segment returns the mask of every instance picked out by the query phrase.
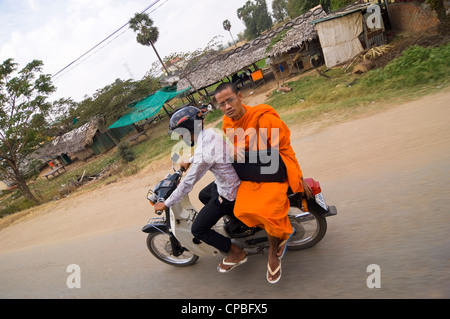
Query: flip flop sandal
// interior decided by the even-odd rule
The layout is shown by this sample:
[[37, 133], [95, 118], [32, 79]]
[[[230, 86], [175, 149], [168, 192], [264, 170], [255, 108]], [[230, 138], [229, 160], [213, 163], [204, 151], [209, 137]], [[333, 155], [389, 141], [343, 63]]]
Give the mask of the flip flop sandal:
[[[272, 284], [274, 284], [278, 282], [281, 278], [281, 273], [282, 275], [281, 268], [281, 259], [279, 265], [276, 269], [275, 271], [272, 271], [270, 267], [269, 262], [267, 266], [267, 270], [266, 277], [268, 282]], [[269, 272], [271, 276], [273, 276], [279, 271], [280, 273], [277, 279], [273, 280], [270, 280], [269, 277]]]
[[226, 257], [222, 259], [222, 265], [227, 266], [233, 266], [228, 269], [223, 269], [220, 264], [218, 265], [217, 269], [220, 273], [224, 273], [228, 272], [233, 269], [247, 262], [247, 255], [245, 258], [240, 261], [236, 263], [231, 262], [227, 262], [225, 261]]
[[284, 249], [282, 253], [278, 258], [280, 261], [283, 258], [287, 249], [288, 243], [292, 237], [295, 232], [294, 230], [290, 235], [288, 239], [287, 240], [283, 240], [278, 246], [278, 250], [281, 246], [285, 245]]

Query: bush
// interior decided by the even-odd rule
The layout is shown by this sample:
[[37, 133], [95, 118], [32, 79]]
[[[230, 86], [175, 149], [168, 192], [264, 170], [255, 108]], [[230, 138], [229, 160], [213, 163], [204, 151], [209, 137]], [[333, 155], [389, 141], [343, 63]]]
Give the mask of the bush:
[[131, 149], [129, 143], [123, 143], [118, 146], [118, 148], [119, 154], [122, 160], [126, 162], [132, 162], [136, 157], [134, 153]]
[[415, 45], [404, 51], [401, 56], [392, 61], [382, 69], [373, 70], [369, 72], [363, 81], [367, 86], [383, 85], [387, 87], [396, 88], [400, 86], [410, 86], [443, 81], [447, 81], [450, 71], [450, 44], [446, 44], [438, 47], [423, 47]]
[[0, 207], [0, 218], [7, 216], [26, 209], [36, 206], [36, 204], [28, 199], [23, 198], [11, 203], [7, 203], [7, 207]]

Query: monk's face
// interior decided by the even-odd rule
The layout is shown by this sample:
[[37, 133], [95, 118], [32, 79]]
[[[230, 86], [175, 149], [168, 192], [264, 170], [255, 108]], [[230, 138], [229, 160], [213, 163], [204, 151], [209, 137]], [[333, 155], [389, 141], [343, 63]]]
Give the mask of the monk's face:
[[236, 95], [231, 88], [226, 88], [215, 95], [216, 100], [219, 107], [223, 114], [234, 120], [240, 119], [245, 113], [245, 109], [242, 103], [242, 95], [240, 91]]

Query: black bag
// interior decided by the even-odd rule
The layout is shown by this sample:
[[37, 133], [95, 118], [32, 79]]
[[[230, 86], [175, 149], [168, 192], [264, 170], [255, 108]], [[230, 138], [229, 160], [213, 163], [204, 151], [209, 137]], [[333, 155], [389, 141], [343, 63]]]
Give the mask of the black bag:
[[[232, 164], [237, 174], [242, 181], [263, 182], [284, 182], [287, 178], [287, 174], [286, 167], [282, 159], [277, 150], [268, 149], [268, 150], [245, 152], [245, 162], [235, 162]], [[271, 161], [274, 157], [278, 157], [278, 164]], [[275, 168], [271, 167], [276, 164]]]

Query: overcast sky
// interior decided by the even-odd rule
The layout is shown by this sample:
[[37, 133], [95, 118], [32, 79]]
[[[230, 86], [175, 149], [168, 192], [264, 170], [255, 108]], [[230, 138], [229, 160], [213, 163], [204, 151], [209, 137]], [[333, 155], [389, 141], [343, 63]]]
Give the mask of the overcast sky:
[[[216, 35], [222, 36], [221, 41], [225, 44], [232, 41], [228, 32], [223, 29], [222, 22], [226, 19], [230, 20], [232, 33], [236, 40], [238, 34], [244, 30], [244, 24], [237, 18], [236, 11], [246, 2], [242, 0], [75, 0], [0, 0], [0, 63], [9, 58], [13, 58], [19, 65], [19, 70], [34, 59], [41, 59], [44, 64], [44, 73], [53, 75], [78, 58], [128, 22], [136, 12], [141, 12], [154, 3], [147, 11], [159, 30], [159, 39], [155, 45], [161, 57], [177, 52], [191, 51], [204, 46]], [[54, 77], [52, 82], [57, 88], [57, 92], [51, 96], [50, 101], [63, 97], [70, 97], [80, 102], [86, 94], [90, 96], [97, 90], [113, 82], [116, 78], [138, 80], [142, 78], [157, 58], [151, 47], [143, 46], [136, 42], [136, 34], [127, 26], [67, 69]], [[266, 0], [270, 12], [272, 0]]]

